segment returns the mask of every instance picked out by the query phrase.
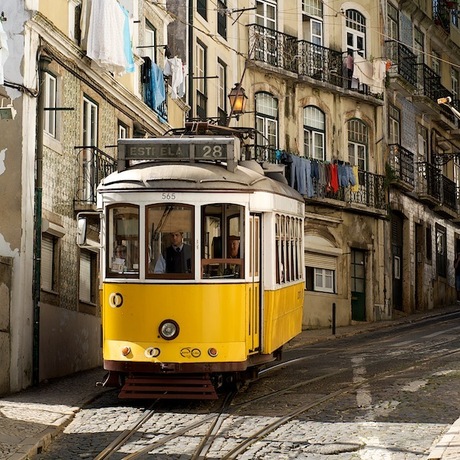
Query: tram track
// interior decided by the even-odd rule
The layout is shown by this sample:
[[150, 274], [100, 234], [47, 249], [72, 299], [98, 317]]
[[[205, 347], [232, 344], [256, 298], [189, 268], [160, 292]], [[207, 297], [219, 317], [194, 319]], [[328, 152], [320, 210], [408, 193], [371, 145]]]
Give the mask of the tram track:
[[[236, 415], [244, 407], [265, 400], [274, 399], [284, 393], [342, 374], [350, 372], [350, 368], [341, 368], [333, 372], [297, 383], [255, 398], [232, 405], [234, 394], [230, 399], [226, 398], [218, 414], [212, 414], [198, 421], [184, 427], [122, 458], [126, 460], [138, 459], [201, 426], [205, 423], [209, 423], [209, 426], [191, 457], [194, 460], [205, 460], [214, 440], [219, 437], [219, 431], [225, 418]], [[351, 393], [366, 385], [394, 376], [425, 365], [435, 360], [454, 354], [460, 353], [460, 348], [451, 351], [439, 353], [430, 356], [415, 363], [408, 365], [401, 363], [397, 368], [382, 372], [364, 379], [359, 382], [351, 383], [340, 389], [318, 398], [314, 401], [296, 407], [280, 418], [270, 423], [259, 430], [249, 434], [246, 438], [220, 458], [225, 459], [235, 459], [253, 445], [280, 427], [288, 423], [298, 416], [332, 400]], [[456, 340], [449, 340], [438, 344], [422, 348], [426, 353]], [[386, 359], [380, 359], [373, 362], [374, 365]], [[298, 359], [293, 359], [292, 363], [300, 361]], [[285, 361], [284, 366], [289, 364]]]

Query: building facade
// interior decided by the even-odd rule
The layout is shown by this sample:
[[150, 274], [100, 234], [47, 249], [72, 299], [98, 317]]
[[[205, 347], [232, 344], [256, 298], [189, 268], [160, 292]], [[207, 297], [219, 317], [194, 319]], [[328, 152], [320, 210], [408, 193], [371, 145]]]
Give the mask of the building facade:
[[[460, 247], [458, 203], [460, 180], [459, 122], [449, 106], [438, 104], [438, 98], [450, 97], [452, 108], [458, 109], [460, 42], [457, 7], [454, 2], [343, 1], [214, 0], [102, 0], [6, 0], [0, 20], [0, 98], [5, 109], [0, 120], [0, 188], [2, 195], [0, 230], [0, 348], [9, 365], [0, 371], [0, 393], [19, 390], [33, 383], [100, 364], [100, 315], [98, 301], [98, 219], [95, 213], [97, 183], [115, 168], [117, 138], [150, 137], [199, 121], [247, 131], [243, 159], [254, 159], [304, 194], [306, 206], [304, 328], [350, 325], [359, 321], [377, 321], [449, 304], [456, 301], [454, 258]], [[90, 227], [91, 244], [81, 249], [76, 243], [78, 213], [94, 218]], [[244, 88], [246, 109], [237, 114], [227, 96], [232, 88]]]
[[[100, 180], [115, 169], [117, 139], [123, 137], [159, 136], [173, 126], [182, 126], [187, 107], [183, 99], [171, 97], [171, 88], [163, 72], [168, 57], [165, 49], [167, 25], [173, 18], [162, 5], [138, 0], [93, 2], [75, 0], [10, 0], [2, 5], [3, 49], [7, 48], [0, 94], [4, 105], [11, 105], [16, 113], [13, 119], [1, 119], [0, 164], [0, 187], [2, 194], [0, 233], [0, 306], [0, 347], [6, 364], [0, 372], [0, 392], [17, 391], [34, 383], [100, 365], [101, 361], [100, 311], [98, 300], [98, 218], [96, 212], [96, 189]], [[77, 216], [83, 212], [93, 216], [92, 244], [82, 249], [77, 246]]]

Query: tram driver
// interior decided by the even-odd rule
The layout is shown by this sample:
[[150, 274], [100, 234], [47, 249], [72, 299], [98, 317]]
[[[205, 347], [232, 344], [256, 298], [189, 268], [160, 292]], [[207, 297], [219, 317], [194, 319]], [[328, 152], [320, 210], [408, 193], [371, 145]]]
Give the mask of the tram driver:
[[160, 256], [155, 264], [154, 273], [158, 274], [167, 273], [191, 273], [191, 246], [183, 242], [183, 232], [179, 231], [170, 232], [171, 244]]

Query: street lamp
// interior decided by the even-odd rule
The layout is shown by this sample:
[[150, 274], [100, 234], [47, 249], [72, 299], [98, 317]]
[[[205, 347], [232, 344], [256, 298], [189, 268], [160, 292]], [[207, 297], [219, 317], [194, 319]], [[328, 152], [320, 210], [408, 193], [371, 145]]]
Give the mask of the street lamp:
[[448, 97], [439, 98], [437, 99], [437, 103], [440, 105], [444, 105], [448, 107], [455, 116], [456, 118], [460, 120], [460, 112], [455, 108], [451, 105], [452, 99], [452, 98], [448, 96]]
[[245, 94], [245, 90], [240, 83], [235, 83], [235, 86], [231, 90], [228, 96], [230, 103], [231, 111], [230, 109], [229, 121], [234, 114], [238, 120], [239, 115], [244, 114], [246, 102], [248, 98]]

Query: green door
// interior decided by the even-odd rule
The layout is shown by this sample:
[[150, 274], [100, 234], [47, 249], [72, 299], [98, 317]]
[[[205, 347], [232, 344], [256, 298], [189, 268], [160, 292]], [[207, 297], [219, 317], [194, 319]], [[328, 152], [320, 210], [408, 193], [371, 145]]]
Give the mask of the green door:
[[357, 321], [366, 321], [365, 298], [365, 251], [352, 249], [351, 254], [351, 298], [352, 320]]

